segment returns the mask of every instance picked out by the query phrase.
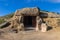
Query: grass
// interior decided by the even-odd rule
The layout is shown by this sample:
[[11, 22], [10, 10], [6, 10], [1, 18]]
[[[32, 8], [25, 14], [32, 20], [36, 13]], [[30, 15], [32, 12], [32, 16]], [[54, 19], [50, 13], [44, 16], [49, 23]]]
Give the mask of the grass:
[[[4, 23], [5, 22], [7, 21], [4, 19], [8, 19], [7, 20], [13, 17], [14, 13], [13, 13], [3, 16], [0, 17], [0, 24]], [[0, 27], [1, 29], [1, 25]]]
[[4, 18], [5, 19], [7, 19], [7, 20], [13, 17], [14, 13], [13, 13], [0, 17], [0, 24], [5, 22]]
[[0, 24], [4, 23], [6, 21], [4, 19], [0, 19]]
[[1, 18], [4, 18], [9, 19], [13, 17], [14, 13], [12, 13], [7, 15], [6, 15]]

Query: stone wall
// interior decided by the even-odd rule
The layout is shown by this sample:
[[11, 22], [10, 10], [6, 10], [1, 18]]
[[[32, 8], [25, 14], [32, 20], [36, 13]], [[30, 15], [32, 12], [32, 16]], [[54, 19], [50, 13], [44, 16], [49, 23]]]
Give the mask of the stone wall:
[[59, 27], [60, 25], [60, 18], [44, 18], [44, 20], [48, 25], [49, 26], [54, 27], [52, 28]]

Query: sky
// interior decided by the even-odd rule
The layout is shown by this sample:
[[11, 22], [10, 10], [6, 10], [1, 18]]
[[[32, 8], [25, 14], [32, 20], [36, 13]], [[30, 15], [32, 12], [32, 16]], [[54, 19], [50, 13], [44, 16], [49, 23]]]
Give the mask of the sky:
[[52, 12], [59, 12], [60, 14], [60, 0], [0, 0], [0, 16], [3, 16], [11, 13], [17, 11], [15, 10], [20, 9], [28, 7], [38, 7], [42, 10], [44, 10]]

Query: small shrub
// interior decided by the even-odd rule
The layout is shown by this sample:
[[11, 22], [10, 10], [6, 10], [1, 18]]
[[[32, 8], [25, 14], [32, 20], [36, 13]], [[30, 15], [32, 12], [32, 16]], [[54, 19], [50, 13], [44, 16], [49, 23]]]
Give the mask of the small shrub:
[[4, 19], [0, 19], [0, 24], [4, 23], [6, 21]]
[[8, 19], [13, 17], [14, 14], [9, 14], [2, 17]]

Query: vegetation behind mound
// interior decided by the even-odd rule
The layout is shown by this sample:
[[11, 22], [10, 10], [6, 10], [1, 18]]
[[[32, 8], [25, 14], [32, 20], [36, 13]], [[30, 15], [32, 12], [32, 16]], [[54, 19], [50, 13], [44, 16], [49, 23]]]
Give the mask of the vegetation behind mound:
[[6, 21], [4, 19], [0, 19], [0, 24], [4, 22]]
[[13, 17], [14, 13], [13, 13], [0, 17], [0, 24], [4, 23], [5, 22], [7, 21], [4, 19], [8, 19], [7, 20]]
[[3, 18], [8, 19], [12, 17], [13, 17], [14, 13], [13, 13], [6, 15], [1, 18]]

